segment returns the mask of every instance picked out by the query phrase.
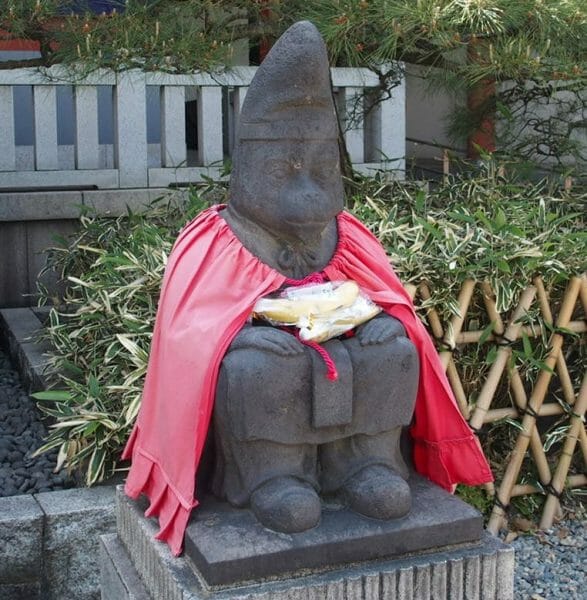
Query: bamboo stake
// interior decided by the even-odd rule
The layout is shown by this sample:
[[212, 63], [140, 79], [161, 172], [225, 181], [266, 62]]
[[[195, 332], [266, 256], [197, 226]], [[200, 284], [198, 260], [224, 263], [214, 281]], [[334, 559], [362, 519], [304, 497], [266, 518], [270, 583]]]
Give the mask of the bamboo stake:
[[[502, 346], [498, 349], [496, 358], [491, 367], [486, 380], [480, 393], [472, 416], [470, 421], [470, 425], [474, 430], [478, 429], [482, 426], [485, 414], [488, 410], [512, 350], [509, 346]], [[518, 336], [521, 325], [518, 321], [529, 308], [534, 298], [536, 290], [534, 286], [530, 286], [523, 291], [518, 305], [505, 332], [505, 337], [509, 340], [516, 340]]]
[[[536, 465], [540, 482], [544, 485], [548, 484], [551, 480], [551, 471], [538, 430], [534, 427], [532, 430], [530, 441], [530, 449]], [[510, 381], [515, 401], [518, 408], [522, 411], [526, 408], [528, 400], [521, 378], [517, 369], [512, 369]]]
[[[455, 338], [461, 331], [475, 287], [475, 280], [468, 279], [464, 281], [458, 297], [458, 314], [454, 315], [451, 320], [450, 326], [445, 333], [443, 341], [449, 348], [454, 349], [456, 345]], [[446, 369], [452, 356], [452, 351], [441, 352], [441, 360]]]
[[587, 464], [587, 432], [584, 427], [580, 432], [580, 443], [583, 456], [583, 462]]
[[572, 190], [573, 184], [573, 179], [571, 176], [567, 176], [564, 181], [564, 190], [568, 192]]
[[405, 284], [404, 287], [406, 291], [409, 295], [412, 300], [413, 301], [416, 295], [416, 294], [418, 287], [412, 284]]
[[[566, 437], [558, 464], [551, 482], [551, 486], [557, 492], [562, 492], [567, 474], [571, 463], [578, 438], [580, 429], [584, 429], [583, 418], [587, 408], [587, 375], [585, 375], [579, 395], [570, 418], [571, 424], [570, 429]], [[552, 524], [558, 501], [556, 494], [548, 493], [540, 523], [540, 529], [548, 529]]]
[[[557, 363], [557, 370], [565, 401], [570, 405], [574, 404], [575, 400], [575, 394], [564, 356], [561, 352], [558, 358]], [[553, 325], [554, 321], [548, 300], [548, 297], [541, 278], [537, 277], [533, 281], [537, 289], [537, 293], [541, 310], [546, 323]]]
[[[428, 320], [432, 331], [435, 338], [440, 339], [442, 338], [444, 334], [442, 325], [440, 319], [436, 310], [432, 309], [428, 309], [427, 314]], [[420, 293], [424, 301], [429, 300], [431, 296], [430, 290], [426, 284], [422, 284], [420, 287]]]
[[449, 150], [447, 149], [443, 149], [442, 157], [443, 167], [443, 180], [446, 181], [450, 173], [450, 161]]
[[[468, 401], [450, 351], [440, 351], [439, 356], [446, 372], [458, 405], [461, 412], [466, 419], [468, 419], [469, 413]], [[453, 327], [458, 326], [460, 331], [473, 291], [475, 283], [471, 280], [466, 280], [459, 295], [459, 312], [462, 316], [459, 325], [458, 320], [453, 321]], [[427, 314], [429, 323], [433, 333], [436, 339], [441, 339], [446, 343], [447, 336], [445, 336], [441, 321], [437, 311], [433, 309], [429, 309]], [[420, 294], [424, 300], [429, 300], [431, 296], [430, 290], [426, 284], [420, 285]], [[463, 296], [463, 290], [469, 291], [470, 287], [470, 294], [468, 300]]]
[[[530, 449], [536, 465], [540, 482], [544, 485], [551, 481], [551, 473], [549, 464], [538, 432], [535, 427], [532, 432], [530, 443]], [[527, 395], [517, 367], [509, 368], [510, 386], [517, 409], [515, 417], [517, 417], [519, 412], [524, 410], [527, 405]], [[489, 284], [486, 281], [482, 287], [485, 306], [491, 320], [494, 324], [496, 334], [502, 334], [505, 328], [502, 318], [497, 309], [493, 292]], [[487, 417], [488, 413], [484, 415]]]
[[451, 360], [447, 366], [447, 376], [451, 385], [451, 387], [461, 413], [466, 420], [468, 420], [470, 415], [470, 411], [467, 397], [465, 392], [459, 375], [453, 360]]
[[[561, 351], [557, 361], [557, 371], [564, 398], [567, 404], [572, 407], [575, 403], [575, 392], [565, 359]], [[552, 325], [554, 321], [548, 300], [548, 297], [541, 278], [538, 277], [533, 280], [536, 286], [542, 313], [546, 322]], [[587, 309], [586, 305], [587, 301], [587, 287], [585, 278], [583, 277], [580, 292], [580, 296], [584, 310], [587, 314]], [[587, 456], [587, 436], [581, 435], [579, 441], [584, 457]]]
[[[496, 534], [505, 515], [503, 507], [509, 503], [511, 496], [511, 492], [518, 476], [520, 468], [530, 441], [532, 429], [535, 425], [535, 417], [526, 411], [521, 423], [523, 429], [518, 436], [510, 461], [507, 467], [496, 498], [498, 499], [501, 505], [495, 503], [487, 529], [492, 533]], [[562, 335], [555, 333], [551, 336], [550, 351], [545, 363], [549, 370], [542, 370], [539, 375], [529, 402], [534, 411], [539, 410], [546, 395], [551, 377], [551, 371], [554, 367], [563, 342]], [[580, 290], [581, 282], [580, 278], [574, 277], [569, 283], [560, 311], [557, 325], [564, 328], [568, 324]]]

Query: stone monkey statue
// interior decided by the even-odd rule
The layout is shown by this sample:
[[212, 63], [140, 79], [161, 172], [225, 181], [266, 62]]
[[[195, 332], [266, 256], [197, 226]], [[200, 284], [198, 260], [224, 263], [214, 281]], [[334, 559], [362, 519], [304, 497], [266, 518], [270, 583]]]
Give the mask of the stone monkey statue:
[[[400, 321], [383, 313], [357, 328], [355, 337], [327, 341], [324, 346], [336, 364], [340, 377], [333, 383], [326, 378], [322, 358], [293, 335], [278, 328], [251, 323], [244, 326], [232, 342], [220, 368], [214, 411], [217, 464], [214, 475], [214, 492], [236, 506], [250, 506], [260, 522], [273, 530], [298, 533], [318, 525], [321, 513], [320, 496], [339, 496], [356, 512], [379, 520], [403, 517], [411, 508], [407, 469], [399, 450], [401, 430], [411, 422], [418, 384], [419, 358]], [[243, 246], [263, 263], [296, 281], [320, 272], [336, 257], [340, 242], [336, 220], [343, 208], [343, 189], [339, 161], [337, 121], [331, 91], [327, 53], [322, 38], [311, 22], [300, 22], [291, 27], [275, 45], [254, 77], [242, 110], [234, 152], [229, 204], [220, 214]]]

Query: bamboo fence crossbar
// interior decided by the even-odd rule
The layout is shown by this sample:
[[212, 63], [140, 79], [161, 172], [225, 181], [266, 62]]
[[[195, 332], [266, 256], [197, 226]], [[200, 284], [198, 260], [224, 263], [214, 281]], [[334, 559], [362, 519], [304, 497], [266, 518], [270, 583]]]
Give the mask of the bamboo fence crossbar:
[[[541, 493], [545, 492], [544, 488], [538, 485], [526, 484], [518, 484], [513, 487], [512, 492], [512, 497]], [[576, 475], [572, 475], [567, 478], [566, 487], [572, 489], [587, 486], [587, 475], [578, 474]]]
[[[410, 285], [408, 291], [413, 299], [418, 295], [423, 302], [429, 327], [437, 343], [439, 355], [461, 411], [474, 431], [479, 431], [484, 424], [505, 420], [516, 421], [519, 431], [508, 459], [502, 479], [497, 488], [492, 484], [485, 487], [496, 500], [487, 529], [496, 533], [500, 527], [512, 498], [530, 494], [542, 494], [546, 496], [540, 527], [550, 527], [555, 516], [562, 514], [559, 498], [563, 490], [587, 486], [587, 474], [568, 474], [576, 451], [580, 452], [583, 461], [587, 464], [587, 434], [584, 415], [587, 408], [587, 375], [579, 392], [575, 388], [577, 382], [576, 363], [572, 377], [562, 347], [571, 340], [578, 343], [587, 332], [587, 279], [586, 275], [570, 279], [555, 316], [542, 279], [538, 276], [521, 292], [517, 304], [506, 321], [497, 308], [495, 293], [488, 282], [464, 281], [457, 299], [458, 310], [444, 324], [439, 311], [429, 304], [433, 294], [425, 283], [418, 286]], [[495, 349], [487, 372], [478, 388], [477, 399], [468, 397], [470, 385], [465, 386], [459, 372], [459, 351], [468, 344], [485, 344]], [[536, 375], [522, 374], [514, 359], [513, 349], [528, 343], [529, 339], [538, 340], [532, 343], [547, 349], [547, 356]], [[545, 417], [556, 418], [561, 429], [555, 452], [546, 450], [536, 421]], [[536, 484], [517, 483], [523, 461], [529, 454], [535, 466]], [[491, 408], [497, 395], [503, 391], [503, 383], [507, 383], [512, 406]], [[484, 309], [490, 325], [484, 329], [478, 325], [478, 313]], [[552, 377], [556, 377], [556, 391], [551, 390]], [[482, 303], [474, 301], [477, 293]], [[472, 317], [467, 313], [477, 311]]]
[[[481, 340], [484, 331], [466, 331], [459, 334], [455, 340], [456, 345], [464, 344], [477, 343]], [[530, 338], [542, 336], [546, 329], [544, 326], [539, 325], [534, 327], [528, 326], [522, 326], [519, 333], [522, 333]], [[587, 323], [582, 321], [571, 321], [568, 325], [566, 329], [570, 332], [578, 334], [582, 334], [587, 333]], [[484, 340], [488, 342], [495, 342], [499, 341], [500, 337], [499, 335], [489, 334]]]

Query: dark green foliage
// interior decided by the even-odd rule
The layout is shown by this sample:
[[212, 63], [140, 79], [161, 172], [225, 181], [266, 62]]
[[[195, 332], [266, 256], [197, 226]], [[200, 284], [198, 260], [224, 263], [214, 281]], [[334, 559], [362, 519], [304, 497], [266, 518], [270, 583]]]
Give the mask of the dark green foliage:
[[[61, 464], [84, 471], [88, 485], [110, 474], [118, 465], [119, 455], [137, 413], [160, 285], [167, 255], [182, 224], [206, 205], [205, 198], [222, 198], [225, 188], [208, 184], [203, 197], [195, 193], [188, 208], [157, 202], [148, 213], [116, 219], [83, 217], [81, 234], [66, 248], [53, 250], [51, 262], [71, 284], [65, 298], [68, 312], [52, 311], [49, 335], [56, 350], [55, 365], [60, 375], [59, 390], [39, 394], [41, 406], [57, 420], [46, 447], [61, 447]], [[350, 207], [383, 242], [404, 283], [429, 282], [433, 297], [419, 308], [434, 306], [446, 322], [456, 310], [456, 297], [464, 279], [488, 280], [496, 291], [500, 311], [506, 318], [520, 294], [536, 274], [541, 274], [555, 306], [570, 275], [585, 270], [586, 243], [582, 207], [586, 195], [562, 195], [544, 185], [522, 185], [489, 176], [483, 178], [450, 181], [433, 191], [412, 184], [392, 183], [371, 179], [355, 183]], [[458, 369], [472, 405], [491, 362], [494, 344], [471, 344], [458, 353]], [[516, 431], [516, 421], [505, 421], [485, 428], [482, 441], [497, 476], [501, 473]], [[542, 366], [547, 342], [547, 335], [523, 340], [513, 348], [513, 358], [528, 383]], [[584, 353], [579, 337], [567, 347], [567, 359], [573, 380], [581, 376]], [[473, 302], [465, 328], [485, 330], [485, 338], [493, 330], [483, 310]], [[546, 439], [555, 446], [560, 438], [560, 429], [554, 422]], [[508, 387], [501, 388], [497, 406], [511, 406]], [[528, 322], [539, 323], [537, 313], [528, 314]], [[534, 479], [530, 466], [524, 476], [529, 483]]]

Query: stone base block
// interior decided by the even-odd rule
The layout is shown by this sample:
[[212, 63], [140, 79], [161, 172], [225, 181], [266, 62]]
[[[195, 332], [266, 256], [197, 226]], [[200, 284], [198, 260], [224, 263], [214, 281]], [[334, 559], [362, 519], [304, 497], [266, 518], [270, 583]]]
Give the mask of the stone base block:
[[[159, 549], [173, 565], [167, 576], [156, 581], [151, 575], [145, 574], [149, 582], [146, 586], [117, 536], [102, 536], [102, 600], [348, 600], [513, 600], [514, 551], [489, 534], [484, 534], [481, 545], [471, 548], [463, 548], [389, 561], [372, 561], [323, 573], [303, 574], [297, 577], [264, 581], [226, 588], [207, 588], [197, 572], [191, 570], [185, 558], [172, 558], [164, 545], [159, 544]], [[145, 561], [140, 567], [149, 569], [153, 564]]]
[[100, 536], [100, 564], [101, 596], [102, 600], [151, 600], [136, 570], [116, 534], [107, 534]]
[[231, 585], [240, 582], [271, 577], [282, 577], [303, 569], [320, 570], [338, 565], [383, 558], [392, 558], [429, 550], [478, 543], [483, 531], [482, 517], [477, 510], [423, 478], [414, 475], [409, 480], [412, 496], [412, 510], [404, 518], [387, 521], [370, 519], [339, 506], [327, 506], [323, 508], [320, 524], [311, 530], [296, 534], [277, 533], [262, 526], [250, 510], [237, 509], [209, 497], [204, 498], [192, 517], [185, 536], [185, 554], [209, 585]]
[[[158, 528], [154, 522], [141, 516], [142, 507], [120, 495], [118, 501], [118, 539], [103, 538], [102, 592], [104, 600], [143, 598], [145, 594], [154, 600], [340, 600], [410, 599], [513, 600], [514, 562], [513, 550], [485, 532], [472, 543], [463, 543], [398, 557], [372, 556], [367, 561], [336, 562], [327, 567], [315, 568], [298, 568], [287, 574], [258, 577], [227, 585], [211, 585], [187, 554], [176, 559], [172, 556], [167, 546], [152, 539]], [[241, 545], [247, 544], [249, 540], [242, 538]]]

